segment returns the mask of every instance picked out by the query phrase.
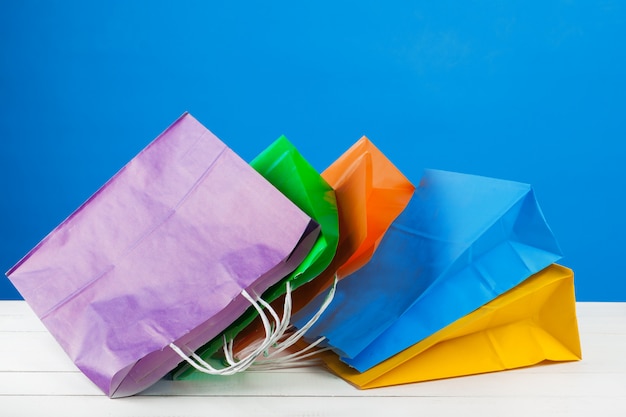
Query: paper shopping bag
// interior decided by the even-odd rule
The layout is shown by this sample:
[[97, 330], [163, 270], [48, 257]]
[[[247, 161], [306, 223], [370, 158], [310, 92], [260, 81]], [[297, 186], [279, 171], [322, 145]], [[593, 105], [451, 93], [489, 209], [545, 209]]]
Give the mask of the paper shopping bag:
[[576, 315], [573, 272], [569, 269], [555, 264], [537, 273], [516, 287], [466, 316], [392, 357], [362, 373], [341, 362], [336, 354], [330, 353], [322, 358], [333, 372], [360, 388], [365, 389], [518, 368], [545, 362], [576, 361], [582, 358]]
[[[338, 222], [337, 205], [333, 189], [285, 137], [281, 136], [249, 164], [303, 211], [320, 225], [320, 233], [310, 252], [292, 273], [266, 291], [262, 296], [265, 301], [272, 302], [285, 293], [288, 282], [292, 291], [319, 275], [330, 263], [337, 249], [338, 235]], [[258, 316], [257, 309], [249, 308], [246, 312], [222, 333], [195, 353], [207, 361], [224, 346], [224, 336], [227, 341], [232, 340]], [[177, 379], [203, 379], [205, 374], [198, 371], [187, 363], [183, 363], [172, 375]]]
[[[364, 267], [340, 281], [333, 301], [320, 319], [306, 334], [312, 340], [324, 336], [328, 345], [341, 355], [343, 361], [362, 372], [424, 339], [514, 287], [530, 276], [561, 258], [560, 250], [529, 185], [515, 182], [427, 169], [411, 202], [389, 229], [371, 260]], [[301, 327], [317, 309], [322, 300], [319, 296], [294, 318], [296, 327]]]
[[390, 225], [406, 206], [414, 192], [414, 186], [365, 135], [352, 146], [323, 172], [322, 177], [335, 189], [339, 214], [339, 241], [336, 254], [329, 267], [315, 279], [301, 288], [293, 294], [293, 310], [297, 311], [330, 286], [335, 276], [340, 279], [363, 266], [370, 259]]
[[[336, 276], [340, 278], [364, 265], [371, 257], [387, 229], [408, 203], [414, 191], [414, 187], [411, 183], [368, 138], [362, 137], [323, 172], [322, 176], [335, 191], [339, 220], [339, 239], [336, 252], [329, 266], [314, 279], [298, 288], [292, 295], [292, 311], [297, 312], [318, 295], [330, 287]], [[261, 321], [257, 320], [240, 332], [235, 340], [236, 351], [240, 351], [266, 336]], [[277, 299], [272, 306], [277, 310], [282, 309], [283, 299]]]
[[132, 395], [151, 385], [179, 363], [182, 358], [173, 350], [193, 351], [221, 332], [251, 306], [246, 296], [257, 297], [297, 267], [317, 237], [318, 225], [191, 116], [186, 113], [141, 152], [6, 274], [77, 366], [105, 393], [114, 397]]
[[263, 297], [266, 301], [273, 301], [285, 292], [285, 284], [288, 280], [293, 291], [314, 278], [327, 268], [336, 253], [339, 237], [339, 225], [337, 203], [334, 190], [328, 183], [309, 163], [288, 140], [284, 135], [272, 144], [249, 164], [295, 204], [320, 225], [320, 234], [315, 244], [308, 255], [303, 261], [288, 277], [268, 290]]

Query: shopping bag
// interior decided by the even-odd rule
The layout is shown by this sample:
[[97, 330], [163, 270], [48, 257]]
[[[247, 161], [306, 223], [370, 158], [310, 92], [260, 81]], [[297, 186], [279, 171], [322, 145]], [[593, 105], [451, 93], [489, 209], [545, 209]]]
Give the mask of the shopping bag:
[[[336, 252], [329, 266], [316, 277], [296, 290], [291, 295], [291, 304], [292, 312], [297, 312], [319, 294], [324, 293], [333, 283], [335, 278], [340, 278], [359, 268], [369, 260], [389, 226], [407, 205], [414, 191], [414, 186], [367, 137], [362, 137], [324, 171], [321, 175], [335, 191], [339, 222], [339, 239]], [[262, 321], [258, 319], [238, 334], [234, 341], [235, 351], [244, 351], [251, 345], [263, 339], [266, 333]], [[281, 297], [272, 304], [275, 310], [281, 309], [284, 301]], [[179, 378], [185, 377], [178, 373]]]
[[[406, 206], [414, 191], [414, 187], [406, 178], [366, 137], [362, 137], [328, 168], [321, 175], [334, 190], [337, 204], [339, 225], [339, 238], [336, 252], [330, 264], [312, 280], [301, 286], [292, 293], [290, 299], [291, 313], [296, 312], [318, 295], [328, 289], [335, 279], [357, 269], [368, 261], [390, 224]], [[248, 352], [266, 338], [267, 333], [262, 319], [258, 318], [236, 334], [236, 338], [232, 342], [235, 359], [250, 358]], [[184, 365], [173, 373], [174, 379], [204, 379], [201, 372], [190, 371], [188, 366]], [[272, 308], [279, 312], [285, 302], [284, 297], [280, 297], [272, 303]], [[215, 348], [201, 352], [205, 359]], [[297, 336], [289, 333], [289, 340]], [[216, 346], [222, 342], [216, 341]]]
[[[526, 184], [483, 177], [427, 169], [410, 203], [389, 229], [371, 260], [365, 266], [339, 282], [334, 300], [319, 320], [306, 334], [309, 341], [324, 336], [328, 345], [341, 355], [343, 361], [362, 372], [422, 340], [514, 287], [530, 276], [561, 258], [559, 247], [541, 212], [531, 187]], [[294, 317], [295, 327], [301, 327], [318, 308], [323, 299], [319, 297]]]
[[321, 176], [335, 189], [339, 214], [339, 241], [336, 253], [329, 267], [315, 279], [303, 286], [293, 294], [293, 311], [297, 312], [316, 296], [329, 288], [335, 277], [341, 279], [360, 268], [367, 263], [378, 246], [383, 236], [393, 221], [405, 208], [414, 192], [415, 187], [367, 137], [363, 136], [325, 170]]
[[[318, 275], [328, 266], [335, 254], [339, 237], [337, 205], [333, 189], [285, 137], [281, 136], [250, 163], [250, 165], [295, 204], [320, 225], [320, 233], [310, 252], [296, 269], [281, 281], [264, 292], [262, 299], [268, 302], [274, 301], [287, 291], [286, 285], [289, 284], [289, 290], [293, 291]], [[222, 333], [196, 352], [202, 358], [207, 361], [224, 346], [225, 341], [231, 341], [258, 316], [257, 310], [251, 307]], [[187, 363], [182, 363], [172, 376], [177, 379], [203, 379], [205, 374], [197, 370]]]
[[582, 358], [576, 314], [573, 272], [568, 268], [554, 264], [532, 276], [518, 286], [432, 335], [392, 357], [362, 373], [341, 362], [336, 354], [328, 353], [323, 358], [329, 368], [338, 375], [358, 387], [364, 389], [525, 367], [545, 362], [576, 361]]
[[311, 251], [299, 266], [286, 279], [275, 285], [265, 293], [263, 298], [267, 301], [272, 301], [285, 293], [285, 285], [288, 281], [292, 291], [316, 277], [328, 267], [336, 252], [339, 238], [338, 209], [334, 190], [328, 183], [283, 135], [252, 161], [250, 165], [295, 204], [320, 225], [320, 234]]
[[317, 238], [319, 226], [190, 115], [186, 113], [132, 160], [6, 274], [80, 370], [109, 396], [117, 397], [135, 394], [152, 384], [182, 361], [180, 354], [193, 351], [221, 332], [244, 312], [257, 297], [298, 266]]

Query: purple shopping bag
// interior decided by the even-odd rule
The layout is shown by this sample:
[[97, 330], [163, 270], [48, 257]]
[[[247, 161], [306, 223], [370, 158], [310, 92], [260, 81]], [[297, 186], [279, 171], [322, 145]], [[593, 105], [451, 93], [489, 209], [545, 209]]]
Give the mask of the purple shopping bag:
[[181, 357], [170, 347], [172, 343], [184, 351], [192, 352], [219, 334], [249, 307], [251, 303], [241, 294], [245, 292], [256, 298], [297, 266], [315, 241], [320, 227], [190, 115], [185, 114], [131, 161], [6, 274], [78, 367], [110, 397], [130, 396], [148, 387], [181, 362]]

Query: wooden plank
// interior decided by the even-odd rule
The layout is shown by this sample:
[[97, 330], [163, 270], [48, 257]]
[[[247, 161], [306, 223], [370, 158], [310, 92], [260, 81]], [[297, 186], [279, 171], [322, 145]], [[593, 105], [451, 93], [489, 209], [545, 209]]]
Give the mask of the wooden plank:
[[0, 301], [0, 333], [5, 332], [46, 332], [47, 330], [38, 318], [30, 308], [24, 301]]
[[76, 367], [50, 333], [46, 332], [0, 332], [0, 372], [5, 371], [13, 372], [46, 371], [56, 371], [60, 372], [77, 371]]
[[359, 416], [444, 416], [483, 417], [488, 415], [513, 417], [544, 416], [579, 416], [600, 415], [604, 417], [623, 417], [626, 406], [624, 397], [554, 397], [547, 399], [539, 399], [532, 397], [381, 397], [365, 397], [356, 399], [348, 397], [329, 397], [322, 400], [299, 397], [217, 397], [213, 398], [193, 397], [140, 396], [113, 400], [103, 397], [40, 397], [35, 401], [29, 397], [12, 396], [1, 398], [3, 413], [13, 417], [44, 415], [48, 417], [102, 417], [106, 416], [127, 417], [171, 417], [175, 416], [202, 417], [213, 415], [233, 417], [266, 416], [276, 417], [313, 416], [339, 416], [344, 417]]
[[[599, 372], [535, 373], [517, 370], [456, 378], [368, 390], [359, 390], [328, 372], [316, 372], [304, 369], [299, 372], [249, 372], [227, 377], [217, 377], [201, 381], [160, 381], [142, 394], [147, 395], [227, 397], [232, 396], [329, 397], [333, 396], [366, 397], [476, 396], [492, 396], [513, 397], [524, 396], [547, 397], [557, 396], [562, 397], [594, 396], [599, 397], [626, 397], [626, 372]], [[0, 377], [0, 397], [10, 395], [44, 396], [51, 395], [103, 395], [90, 381], [79, 372], [1, 372]], [[556, 369], [556, 365], [544, 368]]]
[[[65, 372], [77, 369], [66, 355], [58, 344], [48, 332], [0, 332], [0, 371], [56, 371]], [[544, 369], [545, 367], [527, 368], [532, 372], [586, 372], [586, 370], [594, 370], [598, 372], [626, 372], [626, 360], [620, 358], [626, 348], [626, 328], [623, 332], [611, 331], [595, 332], [581, 330], [581, 340], [583, 351], [583, 361], [569, 364], [557, 364], [556, 368]]]
[[626, 317], [626, 302], [578, 302], [576, 306], [578, 314], [584, 317], [593, 317], [597, 316], [604, 317]]
[[584, 360], [580, 362], [538, 366], [509, 371], [363, 391], [357, 389], [321, 368], [294, 369], [268, 372], [249, 372], [231, 377], [216, 377], [201, 381], [160, 381], [141, 395], [130, 398], [112, 400], [103, 395], [74, 365], [24, 302], [4, 302], [0, 303], [0, 405], [3, 415], [12, 416], [31, 415], [62, 416], [158, 416], [226, 414], [230, 417], [242, 415], [339, 415], [346, 416], [387, 414], [396, 416], [421, 415], [481, 416], [488, 415], [583, 415], [626, 416], [626, 303], [579, 303], [578, 311]]

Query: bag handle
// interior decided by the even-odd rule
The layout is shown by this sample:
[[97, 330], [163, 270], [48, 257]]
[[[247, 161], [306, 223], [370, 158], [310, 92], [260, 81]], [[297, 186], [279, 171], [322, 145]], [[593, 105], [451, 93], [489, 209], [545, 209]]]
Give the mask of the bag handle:
[[[286, 283], [285, 299], [282, 320], [271, 305], [261, 298], [256, 301], [245, 289], [241, 293], [258, 312], [265, 330], [265, 337], [253, 343], [236, 355], [233, 351], [234, 340], [227, 341], [225, 335], [223, 349], [226, 361], [228, 365], [223, 368], [216, 368], [209, 364], [193, 351], [187, 354], [173, 342], [169, 344], [170, 348], [194, 368], [200, 372], [212, 375], [233, 375], [244, 371], [248, 369], [263, 370], [277, 369], [289, 367], [309, 366], [317, 363], [317, 361], [305, 360], [316, 354], [330, 349], [328, 348], [315, 348], [327, 338], [321, 337], [300, 351], [287, 355], [281, 355], [285, 350], [297, 343], [322, 315], [334, 297], [338, 280], [335, 274], [334, 282], [321, 306], [306, 324], [297, 330], [290, 323], [292, 308], [291, 286], [289, 282]], [[267, 309], [274, 322], [273, 326], [263, 308]]]

